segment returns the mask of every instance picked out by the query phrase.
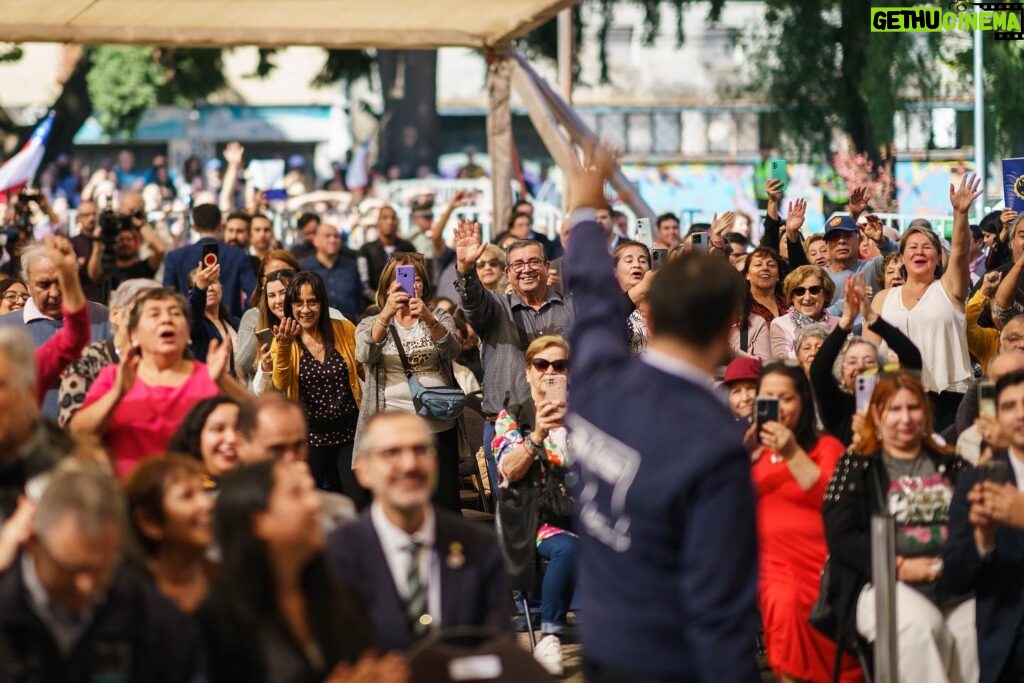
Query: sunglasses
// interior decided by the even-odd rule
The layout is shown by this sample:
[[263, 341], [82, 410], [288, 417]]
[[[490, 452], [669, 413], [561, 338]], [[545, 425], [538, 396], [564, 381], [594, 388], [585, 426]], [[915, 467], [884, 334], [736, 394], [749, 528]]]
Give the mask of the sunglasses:
[[803, 296], [808, 292], [812, 295], [816, 296], [822, 293], [824, 288], [820, 285], [814, 285], [816, 286], [805, 287], [801, 286], [793, 289], [793, 295], [798, 297]]
[[551, 367], [556, 373], [565, 373], [568, 369], [568, 361], [564, 359], [550, 361], [543, 359], [534, 359], [531, 363], [532, 367], [539, 372], [544, 373]]
[[475, 263], [477, 268], [481, 268], [489, 266], [493, 268], [501, 269], [504, 265], [503, 262], [497, 259], [491, 259], [489, 260], [479, 260]]

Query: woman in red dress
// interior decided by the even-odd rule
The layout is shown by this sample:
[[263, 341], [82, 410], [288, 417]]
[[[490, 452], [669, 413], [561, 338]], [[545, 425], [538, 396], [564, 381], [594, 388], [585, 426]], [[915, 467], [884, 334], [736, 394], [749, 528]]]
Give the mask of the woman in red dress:
[[[753, 452], [752, 478], [757, 494], [757, 518], [760, 554], [759, 603], [765, 631], [765, 641], [770, 667], [781, 682], [814, 682], [831, 680], [837, 645], [809, 625], [808, 618], [819, 591], [820, 573], [827, 555], [822, 515], [823, 496], [835, 465], [846, 449], [833, 437], [818, 433], [811, 389], [805, 374], [796, 363], [783, 361], [766, 365], [760, 379], [757, 397], [778, 399], [778, 421], [768, 421], [754, 427], [758, 444]], [[850, 683], [861, 680], [860, 668], [851, 656], [843, 655], [839, 680]]]

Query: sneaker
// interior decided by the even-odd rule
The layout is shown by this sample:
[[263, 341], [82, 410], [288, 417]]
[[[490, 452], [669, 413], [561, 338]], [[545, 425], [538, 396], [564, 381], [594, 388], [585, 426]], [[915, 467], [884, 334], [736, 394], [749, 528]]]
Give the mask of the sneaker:
[[533, 653], [535, 659], [551, 674], [555, 676], [562, 676], [564, 672], [562, 660], [561, 643], [558, 635], [548, 634], [543, 637], [537, 644]]

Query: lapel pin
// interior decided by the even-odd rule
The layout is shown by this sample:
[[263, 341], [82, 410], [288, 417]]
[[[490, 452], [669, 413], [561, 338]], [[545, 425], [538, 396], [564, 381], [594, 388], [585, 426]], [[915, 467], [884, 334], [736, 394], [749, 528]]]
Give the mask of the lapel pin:
[[465, 565], [465, 556], [463, 550], [463, 546], [459, 541], [454, 541], [449, 544], [447, 557], [446, 558], [446, 564], [451, 569], [458, 569]]

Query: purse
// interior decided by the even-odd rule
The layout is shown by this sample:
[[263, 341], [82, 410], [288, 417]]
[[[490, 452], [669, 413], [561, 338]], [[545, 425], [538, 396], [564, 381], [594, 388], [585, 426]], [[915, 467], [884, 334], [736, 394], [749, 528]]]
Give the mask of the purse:
[[398, 352], [401, 363], [409, 385], [415, 412], [420, 417], [451, 421], [460, 418], [464, 410], [466, 398], [464, 393], [456, 384], [452, 376], [450, 362], [441, 361], [442, 368], [447, 367], [450, 383], [454, 386], [431, 388], [423, 387], [416, 378], [412, 371], [406, 354], [396, 328], [392, 323], [389, 328]]

